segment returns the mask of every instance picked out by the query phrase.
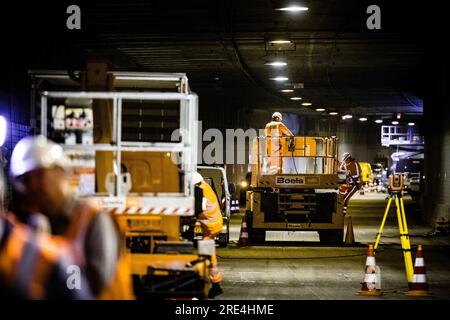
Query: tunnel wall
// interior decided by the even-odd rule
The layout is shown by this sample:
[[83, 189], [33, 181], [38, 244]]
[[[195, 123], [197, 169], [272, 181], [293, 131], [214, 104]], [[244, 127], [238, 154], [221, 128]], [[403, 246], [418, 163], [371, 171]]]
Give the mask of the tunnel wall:
[[450, 92], [450, 76], [448, 58], [443, 51], [440, 53], [434, 53], [434, 61], [440, 61], [439, 65], [429, 69], [427, 79], [430, 81], [424, 103], [424, 124], [426, 144], [425, 145], [425, 188], [422, 198], [423, 213], [426, 221], [433, 225], [438, 217], [450, 218]]

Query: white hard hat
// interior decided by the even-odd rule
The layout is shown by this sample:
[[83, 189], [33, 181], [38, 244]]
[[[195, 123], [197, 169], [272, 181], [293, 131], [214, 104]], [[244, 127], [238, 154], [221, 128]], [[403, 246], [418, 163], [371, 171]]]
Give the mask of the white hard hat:
[[280, 112], [275, 112], [274, 114], [273, 112], [272, 119], [276, 118], [274, 117], [279, 117], [280, 119], [281, 120], [282, 120], [282, 116]]
[[343, 161], [347, 160], [350, 156], [350, 153], [346, 152], [345, 152], [342, 157]]
[[193, 184], [197, 184], [203, 181], [203, 178], [201, 174], [197, 172], [193, 172], [191, 175], [191, 181]]
[[13, 151], [11, 156], [10, 175], [13, 179], [31, 171], [42, 168], [61, 167], [63, 168], [67, 166], [68, 160], [64, 153], [62, 147], [42, 136], [29, 136], [22, 139], [18, 142]]

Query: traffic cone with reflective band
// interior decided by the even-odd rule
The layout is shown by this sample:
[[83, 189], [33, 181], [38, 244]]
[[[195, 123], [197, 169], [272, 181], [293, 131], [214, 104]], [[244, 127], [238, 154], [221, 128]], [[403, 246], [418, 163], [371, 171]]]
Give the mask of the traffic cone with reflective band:
[[377, 296], [381, 295], [381, 281], [380, 268], [376, 264], [373, 247], [373, 245], [369, 245], [368, 251], [368, 255], [366, 261], [365, 273], [364, 282], [360, 284], [362, 284], [361, 291], [359, 291], [359, 295], [368, 296]]
[[249, 244], [248, 232], [247, 228], [246, 217], [247, 216], [246, 213], [243, 217], [241, 225], [240, 235], [238, 245], [241, 246], [245, 246]]
[[414, 270], [413, 280], [409, 284], [409, 290], [406, 295], [413, 296], [429, 296], [428, 285], [426, 275], [426, 270], [423, 255], [422, 245], [419, 244], [416, 256]]
[[352, 223], [352, 219], [350, 216], [348, 219], [348, 223], [345, 238], [345, 245], [353, 245], [355, 242], [353, 227]]

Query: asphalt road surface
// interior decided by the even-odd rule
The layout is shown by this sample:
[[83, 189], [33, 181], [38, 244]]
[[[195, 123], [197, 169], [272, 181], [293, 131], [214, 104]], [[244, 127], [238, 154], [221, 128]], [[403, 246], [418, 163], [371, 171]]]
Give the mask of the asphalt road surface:
[[[376, 258], [377, 265], [381, 268], [381, 282], [383, 295], [379, 297], [364, 297], [357, 295], [364, 277], [364, 269], [368, 243], [374, 243], [387, 202], [385, 194], [367, 194], [363, 196], [357, 194], [351, 201], [347, 215], [352, 217], [356, 242], [354, 247], [327, 247], [320, 245], [317, 232], [266, 232], [266, 244], [243, 247], [237, 246], [243, 213], [233, 215], [231, 223], [231, 242], [227, 248], [217, 249], [219, 264], [224, 277], [223, 286], [224, 294], [215, 299], [236, 299], [240, 300], [251, 299], [417, 299], [404, 295], [408, 289], [395, 211], [391, 209]], [[421, 214], [419, 205], [406, 197], [405, 201], [407, 217], [414, 260], [417, 244], [423, 244], [429, 286], [432, 293], [431, 297], [422, 299], [450, 299], [450, 245], [449, 236], [433, 234], [434, 228], [423, 223], [420, 218]]]

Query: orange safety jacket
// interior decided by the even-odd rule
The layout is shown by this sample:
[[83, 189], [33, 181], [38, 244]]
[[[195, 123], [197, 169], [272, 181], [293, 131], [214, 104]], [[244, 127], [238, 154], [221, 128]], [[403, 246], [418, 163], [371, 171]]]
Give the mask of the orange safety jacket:
[[[85, 237], [94, 217], [101, 212], [101, 209], [90, 202], [83, 200], [84, 201], [79, 200], [75, 204], [71, 223], [66, 234], [66, 238], [73, 244], [73, 254], [82, 266], [86, 267]], [[103, 300], [130, 300], [135, 298], [133, 293], [131, 277], [131, 271], [130, 262], [128, 254], [121, 250], [114, 275], [97, 298]], [[117, 233], [120, 234], [119, 228], [114, 219], [113, 220], [116, 225]]]
[[292, 132], [281, 122], [274, 121], [270, 121], [266, 126], [265, 129], [266, 137], [271, 137], [276, 138], [274, 137], [289, 136], [293, 136]]
[[3, 234], [0, 240], [0, 285], [8, 292], [21, 299], [91, 299], [92, 295], [81, 274], [80, 277], [81, 288], [69, 288], [67, 283], [69, 275], [67, 271], [69, 266], [73, 265], [68, 249], [68, 243], [61, 238], [40, 232], [36, 232], [18, 221], [12, 213], [7, 213], [5, 217], [0, 217], [4, 226]]
[[223, 222], [222, 213], [221, 215], [220, 206], [217, 197], [214, 191], [209, 184], [204, 181], [200, 182], [200, 187], [203, 191], [202, 212], [199, 216], [199, 221], [202, 227], [206, 232], [208, 236], [214, 236], [218, 234], [222, 230]]
[[281, 147], [281, 141], [280, 137], [285, 136], [293, 136], [292, 132], [281, 122], [272, 121], [267, 124], [265, 128], [266, 140], [266, 146], [269, 165], [271, 171], [275, 170], [280, 171], [282, 166]]
[[359, 188], [361, 184], [361, 169], [360, 164], [355, 160], [353, 160], [349, 162], [342, 161], [340, 165], [340, 170], [342, 170], [346, 172], [347, 178], [347, 185], [350, 186], [356, 186]]

